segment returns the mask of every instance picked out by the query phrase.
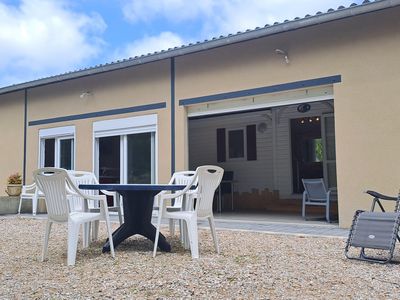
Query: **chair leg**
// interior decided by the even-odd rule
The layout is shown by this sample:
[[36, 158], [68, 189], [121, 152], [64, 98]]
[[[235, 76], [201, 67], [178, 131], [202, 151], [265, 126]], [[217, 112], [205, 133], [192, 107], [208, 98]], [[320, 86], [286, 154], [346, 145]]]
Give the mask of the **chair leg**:
[[68, 266], [76, 265], [75, 264], [77, 249], [79, 231], [80, 224], [72, 223], [74, 222], [69, 221], [68, 224], [68, 243], [67, 258], [67, 262]]
[[189, 248], [190, 250], [190, 245], [188, 237], [188, 232], [186, 224], [184, 220], [179, 220], [180, 231], [181, 241], [183, 245], [184, 249], [188, 250]]
[[110, 247], [110, 251], [113, 258], [115, 257], [115, 253], [113, 241], [112, 231], [110, 221], [108, 217], [106, 217], [106, 221], [105, 219], [108, 235], [109, 243]]
[[47, 259], [48, 253], [48, 243], [51, 229], [52, 223], [53, 222], [47, 221], [46, 225], [44, 241], [42, 253], [42, 257], [41, 260], [42, 262]]
[[20, 214], [22, 203], [22, 197], [20, 197], [19, 207], [18, 210], [18, 214]]
[[306, 201], [305, 196], [303, 193], [302, 208], [302, 218], [305, 219], [305, 203]]
[[190, 247], [192, 258], [192, 259], [199, 258], [198, 241], [198, 235], [197, 222], [197, 218], [190, 218], [192, 219], [187, 219], [186, 221], [189, 237]]
[[98, 239], [99, 225], [99, 221], [97, 220], [98, 221], [93, 221], [92, 224], [92, 237], [93, 241], [96, 241]]
[[38, 200], [37, 196], [34, 195], [32, 198], [32, 212], [33, 216], [36, 216], [37, 208]]
[[158, 211], [158, 216], [157, 223], [155, 239], [154, 243], [153, 254], [153, 259], [156, 255], [156, 251], [157, 252], [159, 236], [161, 223], [162, 216], [161, 215], [161, 210]]
[[118, 217], [120, 225], [121, 225], [123, 224], [123, 220], [122, 215], [121, 206], [119, 206], [117, 207], [118, 213]]
[[174, 219], [169, 219], [169, 227], [170, 235], [173, 236], [175, 235], [175, 224]]
[[214, 219], [211, 215], [208, 219], [212, 235], [216, 252], [219, 254], [220, 252], [217, 238], [215, 226]]
[[87, 248], [89, 246], [90, 242], [90, 236], [91, 222], [87, 222], [83, 224], [83, 235], [82, 233], [83, 239], [83, 248]]
[[326, 208], [326, 218], [328, 223], [330, 223], [330, 205], [329, 201], [327, 201]]

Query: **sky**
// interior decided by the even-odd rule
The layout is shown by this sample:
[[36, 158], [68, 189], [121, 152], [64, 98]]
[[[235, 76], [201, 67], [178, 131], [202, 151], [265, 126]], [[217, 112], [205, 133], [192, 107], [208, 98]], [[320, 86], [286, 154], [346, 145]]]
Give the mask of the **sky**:
[[330, 8], [336, 9], [341, 5], [348, 7], [352, 2], [360, 4], [363, 0], [294, 0], [138, 0], [0, 0], [0, 87], [16, 84], [110, 62], [166, 49], [231, 33], [293, 19], [308, 14], [314, 15], [318, 11], [325, 12]]

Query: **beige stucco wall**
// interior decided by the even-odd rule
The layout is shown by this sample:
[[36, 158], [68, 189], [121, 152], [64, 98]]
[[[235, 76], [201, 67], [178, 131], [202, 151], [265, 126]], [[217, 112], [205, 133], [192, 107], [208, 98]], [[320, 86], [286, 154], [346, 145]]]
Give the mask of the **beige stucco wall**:
[[21, 174], [23, 173], [23, 156], [24, 134], [24, 92], [17, 92], [0, 96], [0, 128], [1, 132], [0, 145], [0, 196], [6, 195], [5, 190], [7, 183], [7, 179], [10, 174], [18, 172]]
[[[176, 64], [176, 112], [176, 170], [186, 169], [188, 165], [187, 119], [186, 108], [179, 106], [178, 101], [183, 99], [335, 75], [342, 75], [342, 82], [334, 85], [340, 226], [348, 227], [355, 209], [370, 208], [370, 199], [361, 192], [368, 188], [391, 194], [396, 193], [400, 182], [400, 172], [396, 167], [399, 162], [400, 144], [397, 137], [400, 127], [397, 118], [400, 112], [400, 105], [398, 100], [400, 60], [397, 51], [400, 47], [400, 8], [387, 10], [333, 22], [243, 43], [175, 58]], [[170, 137], [170, 61], [166, 60], [126, 69], [36, 88], [29, 90], [28, 121], [162, 102], [166, 102], [168, 108], [157, 110], [28, 127], [27, 150], [27, 175], [38, 166], [38, 129], [72, 125], [76, 125], [76, 169], [92, 170], [93, 148], [92, 125], [94, 121], [158, 113], [158, 160], [159, 182], [166, 182], [170, 175], [171, 142]], [[9, 126], [7, 120], [18, 121], [17, 130], [22, 136], [17, 142], [11, 135], [2, 140], [12, 142], [13, 160], [2, 158], [0, 178], [4, 178], [22, 164], [23, 138], [23, 93], [15, 93], [1, 96], [0, 124], [2, 129]], [[283, 57], [275, 53], [276, 47], [289, 52], [290, 64], [285, 64]], [[94, 94], [82, 100], [78, 95], [88, 90]], [[2, 145], [1, 154], [9, 152]]]
[[[400, 123], [397, 119], [400, 112], [400, 102], [398, 101], [400, 60], [396, 49], [400, 49], [400, 9], [396, 8], [389, 12], [385, 11], [313, 27], [218, 49], [178, 58], [176, 68], [177, 100], [188, 98], [265, 86], [335, 75], [342, 75], [342, 82], [334, 85], [336, 129], [337, 164], [339, 200], [340, 227], [346, 227], [350, 224], [354, 211], [361, 208], [368, 209], [371, 202], [369, 197], [362, 193], [365, 189], [376, 189], [387, 194], [396, 194], [400, 184], [400, 171], [394, 167], [399, 163], [400, 143], [396, 137], [400, 129]], [[177, 127], [177, 149], [183, 149], [187, 146], [186, 133], [186, 126]], [[285, 64], [282, 56], [273, 53], [276, 48], [285, 49], [289, 54], [290, 64]], [[185, 119], [185, 108], [177, 107], [177, 124]]]
[[[28, 127], [27, 149], [29, 154], [27, 160], [27, 174], [31, 174], [38, 166], [39, 134], [40, 129], [74, 125], [76, 129], [76, 154], [75, 169], [93, 171], [93, 122], [121, 118], [151, 114], [158, 114], [158, 145], [160, 149], [158, 160], [158, 182], [168, 182], [170, 175], [170, 161], [164, 158], [170, 156], [170, 128], [162, 124], [170, 124], [170, 114], [168, 108], [170, 101], [170, 80], [169, 61], [161, 61], [156, 63], [139, 66], [135, 68], [127, 69], [46, 86], [33, 89], [29, 92], [28, 121], [32, 121], [79, 114], [103, 111], [114, 109], [132, 107], [163, 102], [167, 102], [167, 108], [115, 115], [47, 124]], [[83, 91], [89, 91], [93, 94], [83, 98], [79, 97]]]

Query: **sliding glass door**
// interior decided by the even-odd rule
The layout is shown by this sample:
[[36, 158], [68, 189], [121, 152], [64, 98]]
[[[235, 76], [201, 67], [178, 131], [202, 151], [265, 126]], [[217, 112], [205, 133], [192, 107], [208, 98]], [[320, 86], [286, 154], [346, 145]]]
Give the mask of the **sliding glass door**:
[[140, 133], [102, 137], [96, 138], [97, 168], [100, 183], [137, 183], [146, 184], [155, 182], [155, 132]]

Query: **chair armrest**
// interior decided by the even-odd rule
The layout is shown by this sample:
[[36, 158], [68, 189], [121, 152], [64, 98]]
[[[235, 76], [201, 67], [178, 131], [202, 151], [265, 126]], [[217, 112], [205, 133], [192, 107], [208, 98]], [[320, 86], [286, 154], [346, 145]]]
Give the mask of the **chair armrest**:
[[36, 187], [36, 183], [33, 183], [29, 185], [23, 185], [22, 188], [22, 193], [27, 193], [29, 191], [33, 191], [31, 192], [35, 193]]
[[66, 191], [67, 195], [77, 196], [81, 196], [77, 193], [72, 189], [70, 187], [67, 183], [66, 185]]
[[377, 192], [375, 191], [367, 190], [364, 192], [375, 198], [378, 198], [384, 200], [390, 200], [395, 201], [399, 198], [396, 197], [384, 195]]
[[117, 196], [117, 192], [109, 191], [105, 190], [101, 190], [101, 191], [104, 195], [116, 197]]

